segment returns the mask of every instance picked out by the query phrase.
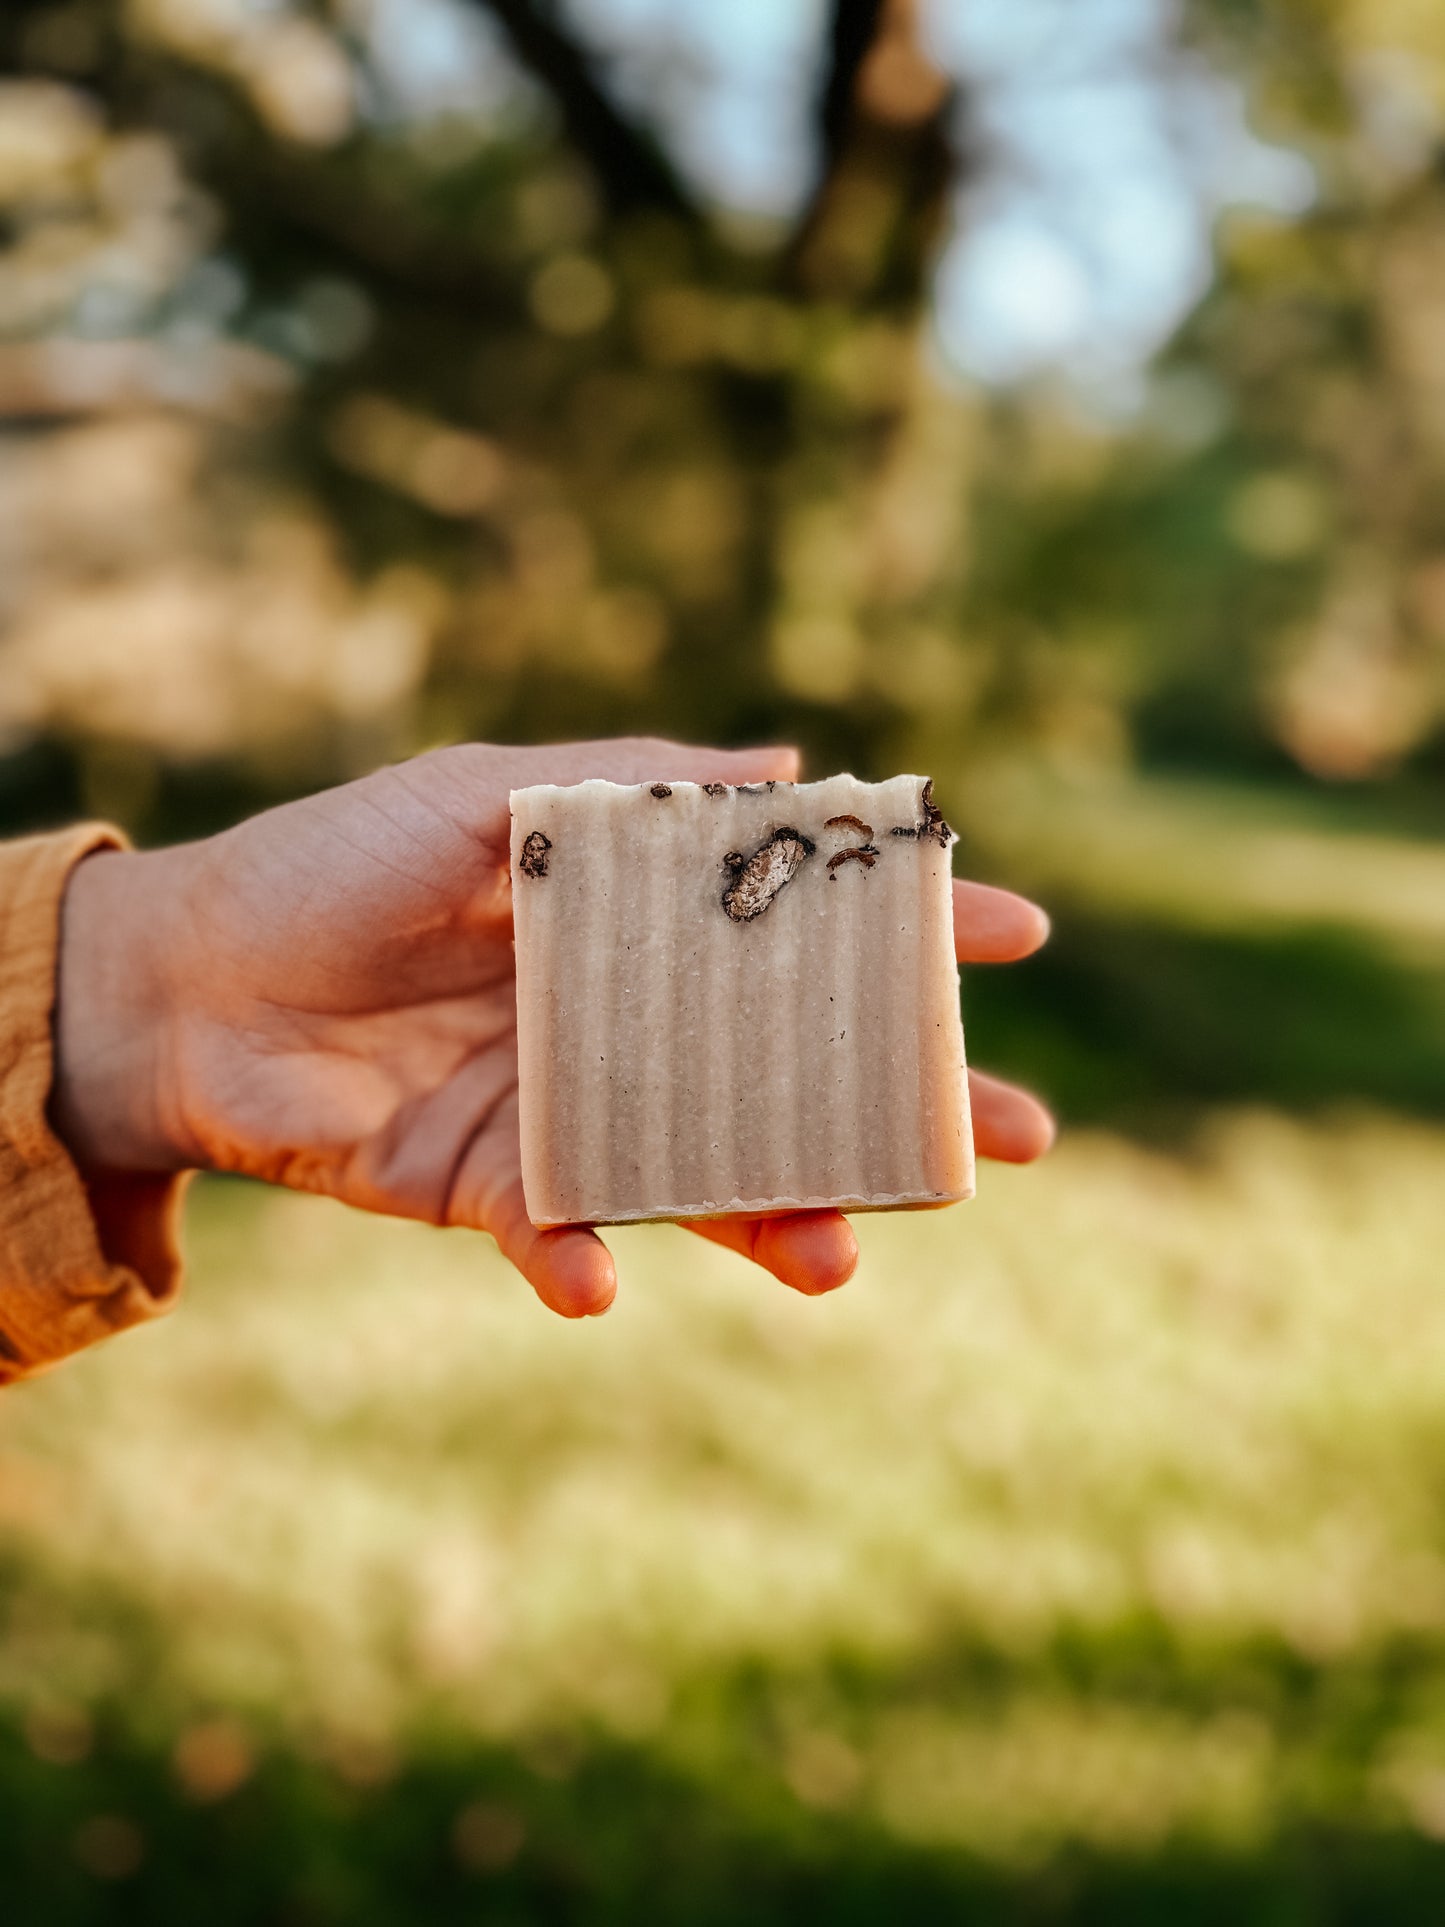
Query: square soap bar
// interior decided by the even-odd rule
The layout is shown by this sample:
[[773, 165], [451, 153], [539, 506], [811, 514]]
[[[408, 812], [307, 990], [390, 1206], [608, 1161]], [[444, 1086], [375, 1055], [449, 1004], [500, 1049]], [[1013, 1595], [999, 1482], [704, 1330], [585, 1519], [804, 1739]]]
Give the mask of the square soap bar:
[[972, 1195], [973, 1158], [952, 924], [950, 847], [954, 839], [922, 778], [904, 775], [873, 785], [842, 774], [817, 783], [536, 786], [512, 792], [512, 878], [516, 947], [522, 1160], [527, 1212], [538, 1225], [684, 1218], [822, 1207], [883, 1208], [958, 1200]]

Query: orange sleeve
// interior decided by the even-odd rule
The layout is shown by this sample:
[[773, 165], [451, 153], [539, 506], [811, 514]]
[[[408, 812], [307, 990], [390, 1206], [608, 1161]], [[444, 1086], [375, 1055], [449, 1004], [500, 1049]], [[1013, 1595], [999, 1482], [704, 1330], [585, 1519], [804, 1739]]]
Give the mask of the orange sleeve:
[[177, 1227], [183, 1180], [174, 1177], [107, 1175], [88, 1183], [51, 1129], [47, 1117], [53, 1070], [52, 1026], [62, 897], [73, 866], [94, 850], [125, 847], [124, 837], [105, 825], [92, 825], [0, 844], [0, 1384], [25, 1376], [89, 1344], [168, 1309], [180, 1285]]

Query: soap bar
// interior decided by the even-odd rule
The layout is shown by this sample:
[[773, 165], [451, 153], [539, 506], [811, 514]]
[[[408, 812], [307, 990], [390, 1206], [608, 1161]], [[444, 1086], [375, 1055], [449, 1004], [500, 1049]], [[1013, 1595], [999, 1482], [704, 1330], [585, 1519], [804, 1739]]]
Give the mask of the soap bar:
[[523, 1184], [529, 1216], [539, 1225], [686, 1218], [835, 1206], [853, 1209], [935, 1204], [972, 1195], [973, 1157], [952, 925], [950, 832], [923, 777], [901, 776], [874, 785], [843, 775], [808, 784], [586, 783], [525, 788], [511, 794]]

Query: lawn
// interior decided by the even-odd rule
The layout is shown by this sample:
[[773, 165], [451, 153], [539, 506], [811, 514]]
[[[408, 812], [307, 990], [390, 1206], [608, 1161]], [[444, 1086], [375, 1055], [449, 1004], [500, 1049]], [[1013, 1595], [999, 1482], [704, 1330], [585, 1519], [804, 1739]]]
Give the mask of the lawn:
[[623, 1293], [609, 1318], [571, 1328], [544, 1315], [483, 1239], [363, 1219], [322, 1202], [203, 1182], [189, 1211], [193, 1282], [179, 1313], [0, 1400], [0, 1855], [16, 1922], [891, 1922], [1439, 1922], [1445, 1904], [1445, 1129], [1366, 1109], [1311, 1116], [1235, 1107], [1205, 1113], [1172, 1149], [1079, 1129], [1034, 1173], [987, 1168], [979, 1200], [949, 1212], [864, 1221], [861, 1276], [834, 1300], [803, 1302], [674, 1228], [617, 1234]]

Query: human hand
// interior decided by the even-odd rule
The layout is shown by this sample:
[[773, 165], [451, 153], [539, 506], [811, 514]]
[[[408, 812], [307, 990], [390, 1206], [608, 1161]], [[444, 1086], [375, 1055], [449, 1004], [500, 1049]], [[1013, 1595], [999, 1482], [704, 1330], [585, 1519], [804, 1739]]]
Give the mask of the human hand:
[[[551, 1309], [571, 1318], [605, 1311], [617, 1289], [612, 1257], [590, 1228], [536, 1229], [525, 1214], [518, 1143], [516, 1019], [509, 862], [509, 790], [535, 783], [796, 780], [799, 760], [791, 749], [726, 752], [640, 738], [524, 749], [469, 745], [441, 750], [259, 816], [203, 842], [150, 853], [98, 853], [74, 872], [63, 914], [53, 1117], [76, 1158], [93, 1172], [207, 1169], [244, 1173], [383, 1213], [487, 1230]], [[796, 1290], [816, 1294], [846, 1282], [858, 1260], [852, 1229], [837, 1211], [701, 1221], [690, 1228], [744, 1253]], [[964, 882], [954, 884], [956, 946], [960, 962], [1006, 961], [1029, 955], [1048, 935], [1044, 913], [1011, 893]], [[1046, 1150], [1054, 1132], [1047, 1112], [1022, 1090], [971, 1072], [976, 1143], [981, 1155], [1025, 1162]]]

